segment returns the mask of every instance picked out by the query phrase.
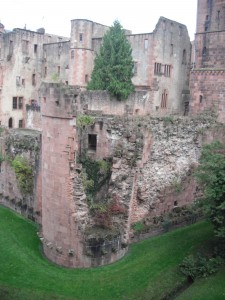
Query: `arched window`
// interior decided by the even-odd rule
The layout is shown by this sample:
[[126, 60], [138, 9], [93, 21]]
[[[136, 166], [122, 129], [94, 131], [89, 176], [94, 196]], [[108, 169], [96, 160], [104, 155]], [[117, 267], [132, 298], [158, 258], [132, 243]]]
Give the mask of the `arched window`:
[[9, 128], [13, 128], [13, 121], [12, 117], [10, 117], [8, 122], [8, 126]]
[[168, 94], [166, 90], [164, 90], [163, 94], [162, 92], [161, 101], [161, 108], [163, 109], [167, 108], [167, 104]]
[[186, 64], [187, 60], [186, 62], [187, 58], [186, 55], [187, 57], [186, 52], [186, 51], [184, 48], [182, 56], [182, 64]]
[[206, 55], [207, 53], [207, 49], [208, 48], [204, 47], [202, 53], [202, 55]]

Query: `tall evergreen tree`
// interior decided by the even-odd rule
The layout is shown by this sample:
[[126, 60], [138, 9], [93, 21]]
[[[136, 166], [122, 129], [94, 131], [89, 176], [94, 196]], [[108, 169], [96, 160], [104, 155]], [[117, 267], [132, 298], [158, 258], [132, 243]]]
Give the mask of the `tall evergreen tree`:
[[120, 23], [116, 20], [113, 25], [104, 36], [102, 45], [100, 51], [97, 55], [95, 59], [93, 72], [92, 73], [91, 80], [87, 86], [88, 90], [107, 90], [110, 94], [114, 96], [119, 100], [125, 99], [134, 91], [134, 87], [131, 80], [133, 76], [133, 69], [134, 65], [131, 54], [132, 50], [130, 45], [125, 35], [124, 29], [122, 27]]

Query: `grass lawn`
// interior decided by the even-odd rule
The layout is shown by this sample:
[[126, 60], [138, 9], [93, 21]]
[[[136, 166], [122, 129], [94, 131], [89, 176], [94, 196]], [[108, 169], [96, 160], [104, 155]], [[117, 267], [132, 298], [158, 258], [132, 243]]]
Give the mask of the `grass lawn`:
[[224, 300], [225, 298], [225, 271], [223, 268], [222, 270], [214, 275], [207, 278], [201, 279], [197, 281], [183, 293], [178, 297], [175, 299], [177, 300]]
[[[178, 271], [177, 267], [184, 257], [193, 251], [202, 243], [211, 238], [213, 234], [211, 226], [206, 222], [201, 222], [185, 228], [178, 229], [172, 232], [140, 242], [131, 246], [128, 254], [122, 259], [114, 264], [102, 267], [90, 269], [68, 269], [59, 267], [49, 262], [42, 255], [40, 249], [40, 243], [36, 233], [37, 229], [35, 224], [24, 219], [13, 212], [1, 206], [0, 207], [0, 299], [32, 300], [39, 299], [52, 299], [111, 300], [115, 299], [120, 300], [141, 300], [160, 299], [185, 279]], [[182, 299], [196, 299], [187, 297]], [[201, 289], [204, 290], [204, 281]], [[204, 299], [210, 299], [206, 297]]]

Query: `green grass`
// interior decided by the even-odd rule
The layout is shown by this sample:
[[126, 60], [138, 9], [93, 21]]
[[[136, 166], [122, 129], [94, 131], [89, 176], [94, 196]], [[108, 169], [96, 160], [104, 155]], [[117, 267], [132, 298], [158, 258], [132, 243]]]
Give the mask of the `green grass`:
[[175, 287], [186, 279], [178, 272], [177, 267], [184, 257], [195, 250], [200, 244], [212, 237], [213, 233], [211, 226], [205, 222], [201, 222], [188, 227], [179, 229], [169, 233], [140, 242], [131, 246], [128, 254], [122, 259], [114, 264], [102, 267], [90, 269], [68, 269], [59, 267], [46, 260], [42, 255], [40, 249], [40, 243], [36, 234], [37, 228], [35, 224], [26, 220], [9, 210], [0, 206], [0, 299], [33, 300], [38, 299], [50, 299], [113, 300], [160, 299]]
[[224, 300], [225, 298], [225, 271], [223, 268], [222, 270], [214, 275], [209, 277], [200, 279], [198, 280], [190, 287], [185, 291], [180, 296], [175, 299], [178, 300]]

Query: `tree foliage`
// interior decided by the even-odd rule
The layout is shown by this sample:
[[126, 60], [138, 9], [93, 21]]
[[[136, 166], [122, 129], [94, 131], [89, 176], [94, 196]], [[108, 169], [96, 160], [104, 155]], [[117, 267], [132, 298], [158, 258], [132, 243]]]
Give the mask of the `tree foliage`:
[[131, 47], [125, 35], [124, 29], [122, 27], [120, 23], [116, 20], [111, 28], [107, 32], [104, 36], [102, 45], [99, 52], [95, 58], [94, 67], [92, 74], [91, 80], [87, 87], [90, 90], [107, 90], [110, 94], [114, 96], [119, 100], [125, 99], [134, 91], [134, 87], [131, 80], [133, 76], [133, 72], [134, 64], [131, 56], [132, 51]]
[[196, 176], [197, 178], [202, 184], [204, 192], [204, 196], [203, 200], [211, 221], [214, 226], [216, 236], [225, 240], [225, 147], [219, 142], [214, 142], [214, 143], [207, 145], [203, 148], [202, 154], [200, 160], [200, 164], [197, 169]]

